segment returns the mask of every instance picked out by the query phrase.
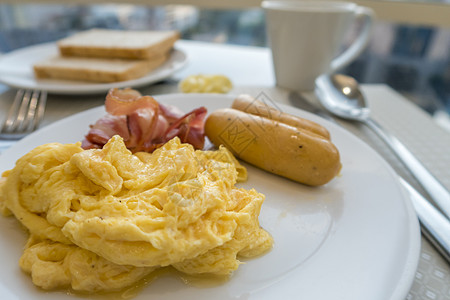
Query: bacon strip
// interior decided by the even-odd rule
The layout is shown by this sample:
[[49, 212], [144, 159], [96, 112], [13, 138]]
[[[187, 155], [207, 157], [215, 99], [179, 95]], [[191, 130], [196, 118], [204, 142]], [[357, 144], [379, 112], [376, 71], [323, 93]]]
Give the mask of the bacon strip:
[[171, 126], [166, 132], [166, 136], [169, 140], [177, 135], [183, 143], [189, 143], [193, 145], [197, 149], [202, 149], [204, 145], [204, 122], [206, 115], [207, 111], [205, 107], [200, 107], [186, 114], [174, 122]]
[[106, 96], [105, 107], [108, 114], [98, 120], [90, 129], [82, 143], [83, 149], [100, 148], [115, 134], [122, 136], [127, 147], [133, 152], [143, 151], [152, 152], [177, 135], [183, 143], [190, 143], [197, 149], [203, 149], [205, 139], [204, 128], [204, 124], [207, 111], [205, 107], [200, 107], [186, 114], [185, 114], [175, 106], [159, 104], [152, 96], [142, 96], [138, 91], [129, 88], [125, 89], [111, 89]]

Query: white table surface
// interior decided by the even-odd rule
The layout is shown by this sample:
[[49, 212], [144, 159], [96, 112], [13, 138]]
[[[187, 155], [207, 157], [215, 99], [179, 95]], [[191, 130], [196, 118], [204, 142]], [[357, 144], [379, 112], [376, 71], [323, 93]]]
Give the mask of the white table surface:
[[[290, 97], [290, 92], [276, 87], [270, 57], [270, 50], [263, 48], [225, 45], [186, 41], [179, 41], [176, 46], [188, 53], [189, 63], [185, 68], [166, 81], [139, 89], [142, 93], [154, 95], [178, 92], [177, 81], [191, 74], [223, 74], [228, 76], [235, 85], [231, 93], [247, 93], [257, 97], [262, 92], [273, 100], [282, 103], [298, 106], [298, 102]], [[364, 93], [373, 112], [372, 116], [401, 140], [446, 187], [450, 190], [450, 133], [438, 126], [429, 115], [412, 103], [385, 85], [362, 85]], [[422, 238], [421, 256], [414, 283], [406, 299], [428, 299], [437, 300], [450, 299], [450, 267], [426, 239]], [[81, 111], [104, 104], [104, 95], [77, 96], [49, 95], [43, 126]], [[363, 126], [345, 121], [338, 121], [341, 125], [365, 141], [380, 153], [393, 167], [401, 175], [421, 192], [424, 192], [401, 164], [373, 133]], [[0, 120], [3, 120], [16, 91], [0, 84]], [[312, 102], [316, 101], [313, 94], [303, 94]]]

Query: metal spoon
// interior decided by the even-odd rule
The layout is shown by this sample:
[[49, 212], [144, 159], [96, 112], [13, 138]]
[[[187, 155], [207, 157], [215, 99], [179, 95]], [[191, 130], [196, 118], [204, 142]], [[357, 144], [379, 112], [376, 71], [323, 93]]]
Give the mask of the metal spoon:
[[370, 110], [367, 105], [364, 97], [359, 88], [359, 86], [355, 79], [344, 75], [339, 74], [333, 75], [326, 74], [319, 76], [316, 80], [316, 87], [315, 91], [321, 104], [330, 112], [342, 118], [361, 122], [373, 130], [393, 151], [427, 192], [435, 203], [449, 219], [450, 217], [450, 193], [423, 165], [397, 138], [388, 132], [370, 117]]

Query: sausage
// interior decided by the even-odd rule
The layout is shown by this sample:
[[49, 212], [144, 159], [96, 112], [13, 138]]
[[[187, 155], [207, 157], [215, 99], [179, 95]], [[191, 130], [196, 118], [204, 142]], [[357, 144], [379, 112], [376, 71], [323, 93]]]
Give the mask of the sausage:
[[230, 150], [237, 157], [251, 164], [270, 172], [307, 185], [316, 186], [325, 184], [335, 177], [341, 169], [340, 156], [338, 151], [334, 144], [324, 137], [302, 128], [298, 128], [278, 121], [247, 113], [231, 108], [225, 108], [213, 112], [207, 119], [205, 123], [205, 132], [209, 139], [217, 146], [222, 144]]
[[232, 104], [232, 108], [252, 114], [257, 115], [277, 121], [290, 125], [295, 127], [304, 129], [320, 135], [329, 140], [330, 138], [330, 134], [328, 130], [324, 127], [319, 124], [307, 119], [296, 116], [290, 114], [284, 113], [269, 105], [246, 94], [242, 94], [237, 97]]

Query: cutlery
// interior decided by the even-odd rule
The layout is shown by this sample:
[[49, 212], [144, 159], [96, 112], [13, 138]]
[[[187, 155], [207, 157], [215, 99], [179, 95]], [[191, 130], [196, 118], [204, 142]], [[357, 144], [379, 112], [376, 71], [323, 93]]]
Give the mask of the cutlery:
[[421, 224], [422, 232], [427, 239], [431, 242], [442, 256], [450, 263], [450, 222], [430, 203], [408, 183], [404, 179], [400, 177], [400, 181], [408, 193], [415, 209], [419, 220]]
[[37, 91], [39, 90], [32, 91], [19, 89], [16, 95], [7, 116], [3, 123], [2, 127], [0, 130], [0, 139], [5, 140], [17, 140], [32, 132], [37, 129], [43, 117], [46, 103], [47, 95], [46, 91]]
[[[409, 195], [421, 225], [421, 230], [423, 234], [445, 259], [450, 263], [450, 221], [425, 198], [413, 187], [405, 180], [399, 176], [400, 183], [408, 193]], [[336, 124], [338, 124], [331, 115], [326, 111], [312, 104], [297, 93], [291, 93], [289, 97], [292, 102], [295, 102], [295, 106], [318, 115]]]
[[315, 92], [320, 102], [328, 111], [337, 116], [342, 118], [361, 122], [374, 131], [393, 151], [399, 159], [407, 168], [418, 181], [436, 204], [449, 219], [450, 217], [450, 193], [402, 143], [394, 136], [381, 127], [377, 122], [370, 118], [370, 110], [361, 91], [357, 82], [353, 78], [340, 74], [331, 75], [325, 74], [317, 77]]

